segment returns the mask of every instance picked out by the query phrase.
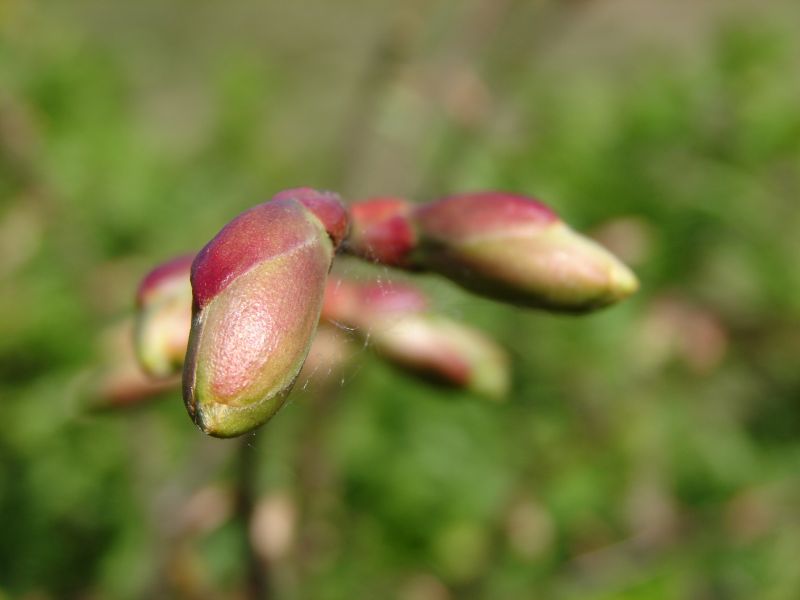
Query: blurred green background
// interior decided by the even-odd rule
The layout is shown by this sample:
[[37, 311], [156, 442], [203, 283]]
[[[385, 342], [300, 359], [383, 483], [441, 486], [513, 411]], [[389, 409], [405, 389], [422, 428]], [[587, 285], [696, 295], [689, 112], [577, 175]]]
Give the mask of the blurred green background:
[[407, 378], [363, 351], [343, 380], [297, 393], [279, 416], [257, 433], [255, 542], [277, 598], [441, 600], [468, 599], [800, 599], [800, 21], [800, 4], [792, 0], [494, 0], [257, 2], [73, 0], [0, 1], [0, 598], [246, 598], [248, 562], [232, 496], [237, 477], [237, 442], [205, 439], [188, 420], [178, 393], [136, 409], [96, 413], [86, 408], [96, 367], [112, 359], [98, 342], [103, 328], [130, 313], [137, 280], [156, 262], [202, 246], [232, 216], [283, 188], [307, 185], [338, 190], [349, 200], [389, 193], [424, 201], [456, 190], [503, 189], [535, 195], [628, 260], [642, 279], [642, 291], [621, 306], [583, 318], [554, 317], [477, 300], [436, 277], [419, 278], [446, 314], [467, 320], [497, 337], [514, 355], [514, 390], [507, 403], [497, 404]]

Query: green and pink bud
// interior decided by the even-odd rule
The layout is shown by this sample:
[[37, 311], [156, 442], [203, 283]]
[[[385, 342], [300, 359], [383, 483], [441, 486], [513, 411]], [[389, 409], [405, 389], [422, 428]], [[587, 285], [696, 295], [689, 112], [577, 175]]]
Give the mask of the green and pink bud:
[[171, 260], [153, 269], [142, 281], [138, 289], [136, 299], [136, 324], [134, 334], [134, 345], [137, 359], [145, 373], [152, 377], [159, 378], [169, 377], [180, 373], [184, 362], [191, 323], [191, 312], [192, 292], [189, 278], [193, 255], [186, 255]]
[[193, 319], [184, 373], [184, 399], [191, 417], [203, 431], [216, 437], [232, 437], [254, 429], [268, 420], [283, 404], [305, 360], [319, 320], [327, 276], [336, 246], [347, 232], [347, 214], [336, 195], [303, 189], [280, 193], [275, 200], [257, 206], [241, 214], [228, 224], [198, 254], [192, 266]]
[[391, 283], [358, 283], [342, 280], [331, 280], [328, 285], [322, 316], [325, 320], [352, 328], [356, 333], [368, 341], [377, 353], [391, 363], [420, 375], [494, 399], [501, 399], [506, 395], [509, 385], [509, 365], [506, 353], [493, 341], [478, 330], [434, 313], [428, 309], [428, 300], [419, 290], [407, 284]]
[[613, 304], [636, 291], [639, 284], [630, 269], [597, 243], [571, 229], [548, 207], [528, 197], [502, 193], [476, 193], [449, 197], [420, 207], [412, 214], [421, 242], [416, 252], [417, 259], [427, 268], [445, 275], [470, 291], [520, 305], [565, 312], [583, 312]]
[[360, 241], [349, 246], [351, 252], [389, 265], [438, 272], [474, 293], [513, 304], [562, 312], [584, 312], [610, 305], [631, 295], [639, 287], [636, 278], [629, 268], [603, 247], [571, 229], [549, 207], [528, 197], [498, 192], [484, 192], [453, 196], [412, 208], [408, 203], [396, 199], [383, 218], [385, 199], [369, 200], [355, 205], [351, 238]]

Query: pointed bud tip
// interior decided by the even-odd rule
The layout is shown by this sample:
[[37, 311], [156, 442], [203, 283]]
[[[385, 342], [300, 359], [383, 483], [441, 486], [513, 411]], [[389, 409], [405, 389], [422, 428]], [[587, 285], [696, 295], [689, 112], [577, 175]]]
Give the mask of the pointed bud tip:
[[610, 287], [617, 300], [623, 300], [633, 295], [639, 290], [640, 286], [639, 280], [631, 269], [620, 261], [618, 261], [612, 268], [610, 274]]
[[420, 235], [420, 243], [414, 254], [415, 261], [421, 266], [440, 273], [476, 293], [517, 305], [569, 313], [582, 313], [615, 303], [633, 293], [639, 286], [633, 273], [605, 248], [569, 227], [548, 207], [533, 199], [514, 194], [487, 192], [453, 196], [425, 205], [414, 211], [412, 218]]
[[221, 439], [227, 439], [237, 437], [247, 433], [257, 428], [273, 415], [276, 409], [267, 415], [256, 407], [235, 407], [218, 405], [200, 405], [194, 413], [190, 413], [191, 418], [200, 431], [209, 436]]

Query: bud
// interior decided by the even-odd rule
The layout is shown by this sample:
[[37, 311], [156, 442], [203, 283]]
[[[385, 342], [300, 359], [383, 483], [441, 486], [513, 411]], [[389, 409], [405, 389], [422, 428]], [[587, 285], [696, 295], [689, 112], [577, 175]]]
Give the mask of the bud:
[[163, 378], [179, 374], [184, 362], [191, 323], [191, 297], [190, 270], [194, 255], [186, 255], [171, 260], [153, 269], [142, 281], [137, 291], [136, 310], [136, 324], [134, 338], [136, 356], [143, 370], [152, 377]]
[[353, 226], [347, 248], [351, 253], [385, 264], [412, 270], [429, 270], [444, 275], [474, 293], [513, 304], [562, 312], [583, 312], [611, 304], [632, 294], [639, 287], [636, 278], [626, 266], [601, 246], [571, 229], [548, 207], [528, 197], [496, 192], [484, 192], [454, 196], [415, 207], [403, 199], [379, 198], [352, 205]]
[[409, 267], [409, 254], [416, 244], [416, 237], [408, 218], [414, 205], [405, 200], [392, 197], [382, 197], [352, 204], [350, 210], [352, 226], [347, 243], [347, 250], [358, 257], [392, 266]]
[[316, 190], [312, 188], [305, 187], [285, 190], [279, 192], [272, 198], [272, 202], [284, 200], [294, 200], [300, 203], [318, 218], [331, 238], [336, 249], [348, 235], [350, 220], [348, 213], [342, 205], [339, 195], [333, 192]]
[[[193, 256], [176, 258], [156, 268], [144, 279], [140, 288], [152, 286], [154, 275], [165, 275], [167, 271], [181, 282], [187, 294], [176, 294], [182, 301], [179, 305], [176, 298], [171, 298], [170, 308], [174, 308], [174, 316], [151, 309], [153, 297], [139, 292], [138, 301], [137, 328], [129, 335], [135, 340], [137, 353], [132, 366], [141, 380], [145, 375], [174, 381], [174, 376], [182, 371], [190, 332], [192, 307], [191, 286], [189, 276]], [[317, 331], [298, 380], [304, 386], [312, 380], [321, 380], [337, 376], [352, 359], [354, 352], [351, 340], [336, 327], [321, 325]], [[186, 268], [181, 278], [179, 269], [168, 268], [186, 261]]]
[[370, 330], [370, 338], [377, 352], [390, 361], [409, 370], [498, 401], [506, 396], [509, 386], [509, 366], [506, 354], [498, 345], [476, 329], [442, 316], [428, 313], [409, 314], [386, 326], [377, 326]]
[[346, 230], [347, 216], [336, 196], [305, 189], [281, 193], [277, 199], [257, 206], [241, 214], [228, 224], [198, 254], [192, 266], [193, 320], [184, 373], [184, 399], [191, 417], [203, 431], [216, 437], [230, 437], [242, 434], [264, 423], [282, 406], [306, 358], [319, 318], [327, 276], [335, 249], [335, 243]]
[[414, 260], [427, 269], [441, 273], [473, 292], [514, 304], [563, 312], [583, 312], [602, 307], [626, 298], [638, 289], [638, 282], [630, 270], [603, 247], [569, 228], [550, 208], [530, 198], [502, 193], [488, 192], [454, 196], [421, 206], [413, 212], [412, 219], [420, 241], [414, 252]]
[[361, 336], [367, 339], [378, 354], [393, 364], [426, 377], [494, 399], [500, 399], [506, 395], [509, 385], [509, 366], [506, 354], [498, 345], [482, 333], [466, 325], [433, 313], [427, 309], [428, 301], [420, 291], [408, 285], [393, 283], [359, 284], [342, 280], [330, 280], [322, 315], [324, 319], [351, 327]]

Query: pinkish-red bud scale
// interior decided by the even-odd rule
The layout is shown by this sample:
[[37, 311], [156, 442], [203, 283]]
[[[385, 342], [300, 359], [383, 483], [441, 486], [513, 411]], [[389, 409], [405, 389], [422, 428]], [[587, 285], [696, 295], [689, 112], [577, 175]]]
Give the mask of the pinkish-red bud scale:
[[363, 258], [391, 266], [410, 267], [409, 256], [416, 244], [416, 235], [408, 217], [414, 205], [400, 198], [380, 197], [352, 204], [350, 208], [352, 227], [346, 246], [350, 252]]

